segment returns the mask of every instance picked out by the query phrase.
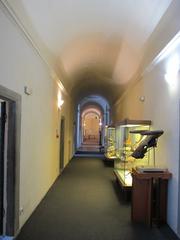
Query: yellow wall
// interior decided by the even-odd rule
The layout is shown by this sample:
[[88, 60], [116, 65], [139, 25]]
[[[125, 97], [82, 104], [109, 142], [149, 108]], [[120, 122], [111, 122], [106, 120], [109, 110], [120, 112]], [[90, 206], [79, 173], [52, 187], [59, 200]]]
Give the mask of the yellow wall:
[[[66, 166], [71, 158], [72, 158], [73, 152], [73, 116], [72, 103], [70, 98], [68, 95], [64, 95], [63, 97], [64, 101], [64, 105], [63, 103], [61, 110], [59, 112], [59, 130], [60, 128], [61, 117], [64, 117], [65, 121], [65, 126], [64, 149], [64, 166]], [[61, 152], [61, 149], [60, 150]]]
[[134, 119], [141, 119], [143, 118], [144, 108], [144, 103], [140, 101], [140, 96], [144, 96], [144, 84], [143, 80], [140, 80], [135, 84], [126, 92], [125, 93], [115, 105], [114, 107], [115, 115], [115, 121], [117, 122], [125, 118]]

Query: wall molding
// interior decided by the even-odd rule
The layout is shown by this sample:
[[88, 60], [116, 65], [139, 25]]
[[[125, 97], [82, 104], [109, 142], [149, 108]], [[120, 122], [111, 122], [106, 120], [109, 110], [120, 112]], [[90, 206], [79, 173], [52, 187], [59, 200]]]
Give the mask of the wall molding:
[[[25, 38], [30, 44], [30, 45], [36, 53], [41, 59], [49, 71], [51, 78], [56, 81], [58, 80], [60, 87], [64, 94], [69, 95], [66, 89], [61, 81], [58, 76], [58, 74], [50, 62], [40, 49], [25, 26], [20, 19], [16, 13], [13, 8], [8, 1], [9, 0], [0, 0], [0, 8], [5, 11], [3, 12], [10, 17], [21, 32]], [[54, 77], [55, 75], [55, 79]]]

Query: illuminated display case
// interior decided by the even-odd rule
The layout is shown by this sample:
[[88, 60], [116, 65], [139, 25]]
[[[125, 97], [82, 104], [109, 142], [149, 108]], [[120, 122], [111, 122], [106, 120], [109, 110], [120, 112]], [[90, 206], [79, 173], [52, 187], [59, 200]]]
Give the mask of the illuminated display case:
[[147, 120], [129, 120], [127, 119], [117, 124], [115, 132], [116, 132], [115, 143], [116, 154], [116, 158], [114, 162], [114, 172], [118, 180], [122, 187], [129, 188], [133, 187], [132, 186], [132, 178], [131, 173], [133, 168], [137, 166], [148, 166], [149, 164], [149, 153], [146, 153], [143, 158], [139, 159], [135, 159], [132, 155], [133, 152], [144, 139], [145, 137], [138, 133], [131, 133], [131, 131], [146, 131], [150, 130], [151, 121]]
[[115, 140], [116, 137], [115, 132], [115, 126], [111, 125], [110, 126], [106, 126], [105, 133], [105, 158], [109, 160], [114, 160], [116, 157]]

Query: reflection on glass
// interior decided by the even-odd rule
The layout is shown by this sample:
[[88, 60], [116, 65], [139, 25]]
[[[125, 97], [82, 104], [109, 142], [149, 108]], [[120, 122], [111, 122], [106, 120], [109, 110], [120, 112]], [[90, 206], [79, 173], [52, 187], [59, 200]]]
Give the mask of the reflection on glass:
[[[114, 164], [115, 172], [118, 177], [123, 185], [126, 186], [132, 186], [132, 179], [131, 174], [132, 168], [136, 167], [137, 166], [145, 166], [149, 165], [149, 156], [148, 152], [142, 159], [135, 159], [135, 158], [131, 156], [135, 149], [137, 149], [138, 145], [144, 140], [145, 136], [139, 134], [139, 130], [140, 131], [146, 131], [150, 130], [150, 127], [151, 121], [135, 120], [126, 120], [124, 121], [119, 123], [116, 127], [115, 147], [116, 151], [116, 158]], [[134, 134], [130, 133], [130, 131], [134, 131]], [[135, 131], [138, 131], [138, 132], [136, 135]]]

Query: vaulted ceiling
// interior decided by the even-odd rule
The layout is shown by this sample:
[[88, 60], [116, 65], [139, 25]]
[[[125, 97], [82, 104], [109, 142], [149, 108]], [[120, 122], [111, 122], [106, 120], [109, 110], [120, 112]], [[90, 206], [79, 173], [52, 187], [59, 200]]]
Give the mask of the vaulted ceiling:
[[106, 96], [110, 101], [114, 101], [125, 88], [126, 84], [133, 79], [139, 68], [146, 43], [148, 39], [172, 1], [173, 0], [75, 0], [21, 0], [13, 1], [7, 0], [25, 27], [40, 47], [42, 51], [46, 50], [46, 55], [56, 67], [57, 71], [61, 72], [62, 80], [67, 90], [74, 95], [100, 94]]

